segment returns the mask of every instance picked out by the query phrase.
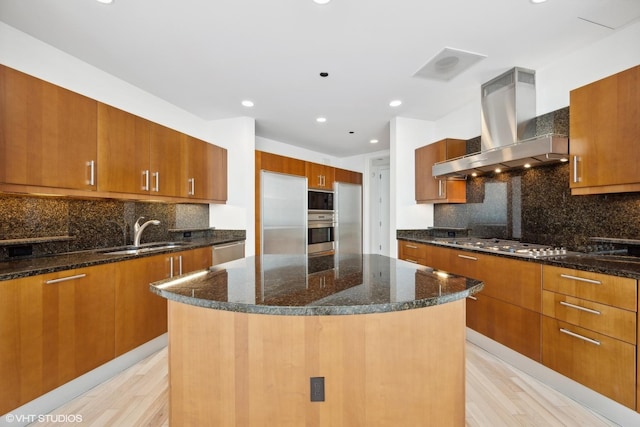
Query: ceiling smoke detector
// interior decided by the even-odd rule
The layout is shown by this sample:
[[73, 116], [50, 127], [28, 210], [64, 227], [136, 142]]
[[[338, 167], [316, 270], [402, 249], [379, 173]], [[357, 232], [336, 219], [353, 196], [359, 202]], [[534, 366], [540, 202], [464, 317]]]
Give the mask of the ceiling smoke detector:
[[433, 57], [412, 76], [417, 77], [445, 81], [449, 81], [478, 62], [486, 57], [486, 55], [479, 54], [452, 48], [445, 48]]

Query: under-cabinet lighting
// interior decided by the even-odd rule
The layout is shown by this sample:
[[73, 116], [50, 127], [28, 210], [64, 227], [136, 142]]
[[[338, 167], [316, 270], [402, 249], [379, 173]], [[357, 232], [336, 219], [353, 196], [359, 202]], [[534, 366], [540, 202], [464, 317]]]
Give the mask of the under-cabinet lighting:
[[524, 163], [524, 168], [531, 168], [531, 164], [527, 163], [525, 165]]
[[496, 173], [500, 173], [503, 171], [499, 168], [497, 168], [493, 171]]

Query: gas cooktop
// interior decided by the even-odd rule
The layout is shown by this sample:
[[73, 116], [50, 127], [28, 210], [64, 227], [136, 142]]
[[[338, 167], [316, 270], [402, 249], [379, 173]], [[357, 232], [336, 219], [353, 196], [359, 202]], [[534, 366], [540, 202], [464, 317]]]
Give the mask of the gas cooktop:
[[564, 255], [569, 254], [565, 248], [552, 248], [548, 246], [535, 244], [526, 243], [518, 241], [492, 238], [484, 238], [465, 237], [461, 238], [437, 238], [433, 240], [433, 243], [454, 247], [466, 248], [486, 252], [501, 253], [518, 257], [537, 258]]

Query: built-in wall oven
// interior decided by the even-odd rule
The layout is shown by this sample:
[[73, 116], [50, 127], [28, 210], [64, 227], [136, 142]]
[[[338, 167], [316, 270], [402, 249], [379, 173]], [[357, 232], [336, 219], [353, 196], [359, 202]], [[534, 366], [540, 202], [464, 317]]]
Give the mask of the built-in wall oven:
[[334, 211], [320, 211], [316, 210], [315, 212], [308, 212], [308, 255], [312, 256], [333, 253], [335, 247], [334, 238], [335, 216]]

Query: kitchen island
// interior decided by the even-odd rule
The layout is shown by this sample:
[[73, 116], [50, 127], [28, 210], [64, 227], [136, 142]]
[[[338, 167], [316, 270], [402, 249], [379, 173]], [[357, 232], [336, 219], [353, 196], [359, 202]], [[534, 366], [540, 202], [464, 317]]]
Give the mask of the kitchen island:
[[257, 425], [299, 426], [347, 425], [352, 426], [420, 425], [463, 426], [465, 418], [465, 298], [482, 289], [482, 282], [379, 255], [332, 256], [314, 257], [266, 255], [237, 260], [194, 273], [152, 284], [151, 291], [168, 299], [169, 320], [170, 416], [172, 425], [252, 426]]

